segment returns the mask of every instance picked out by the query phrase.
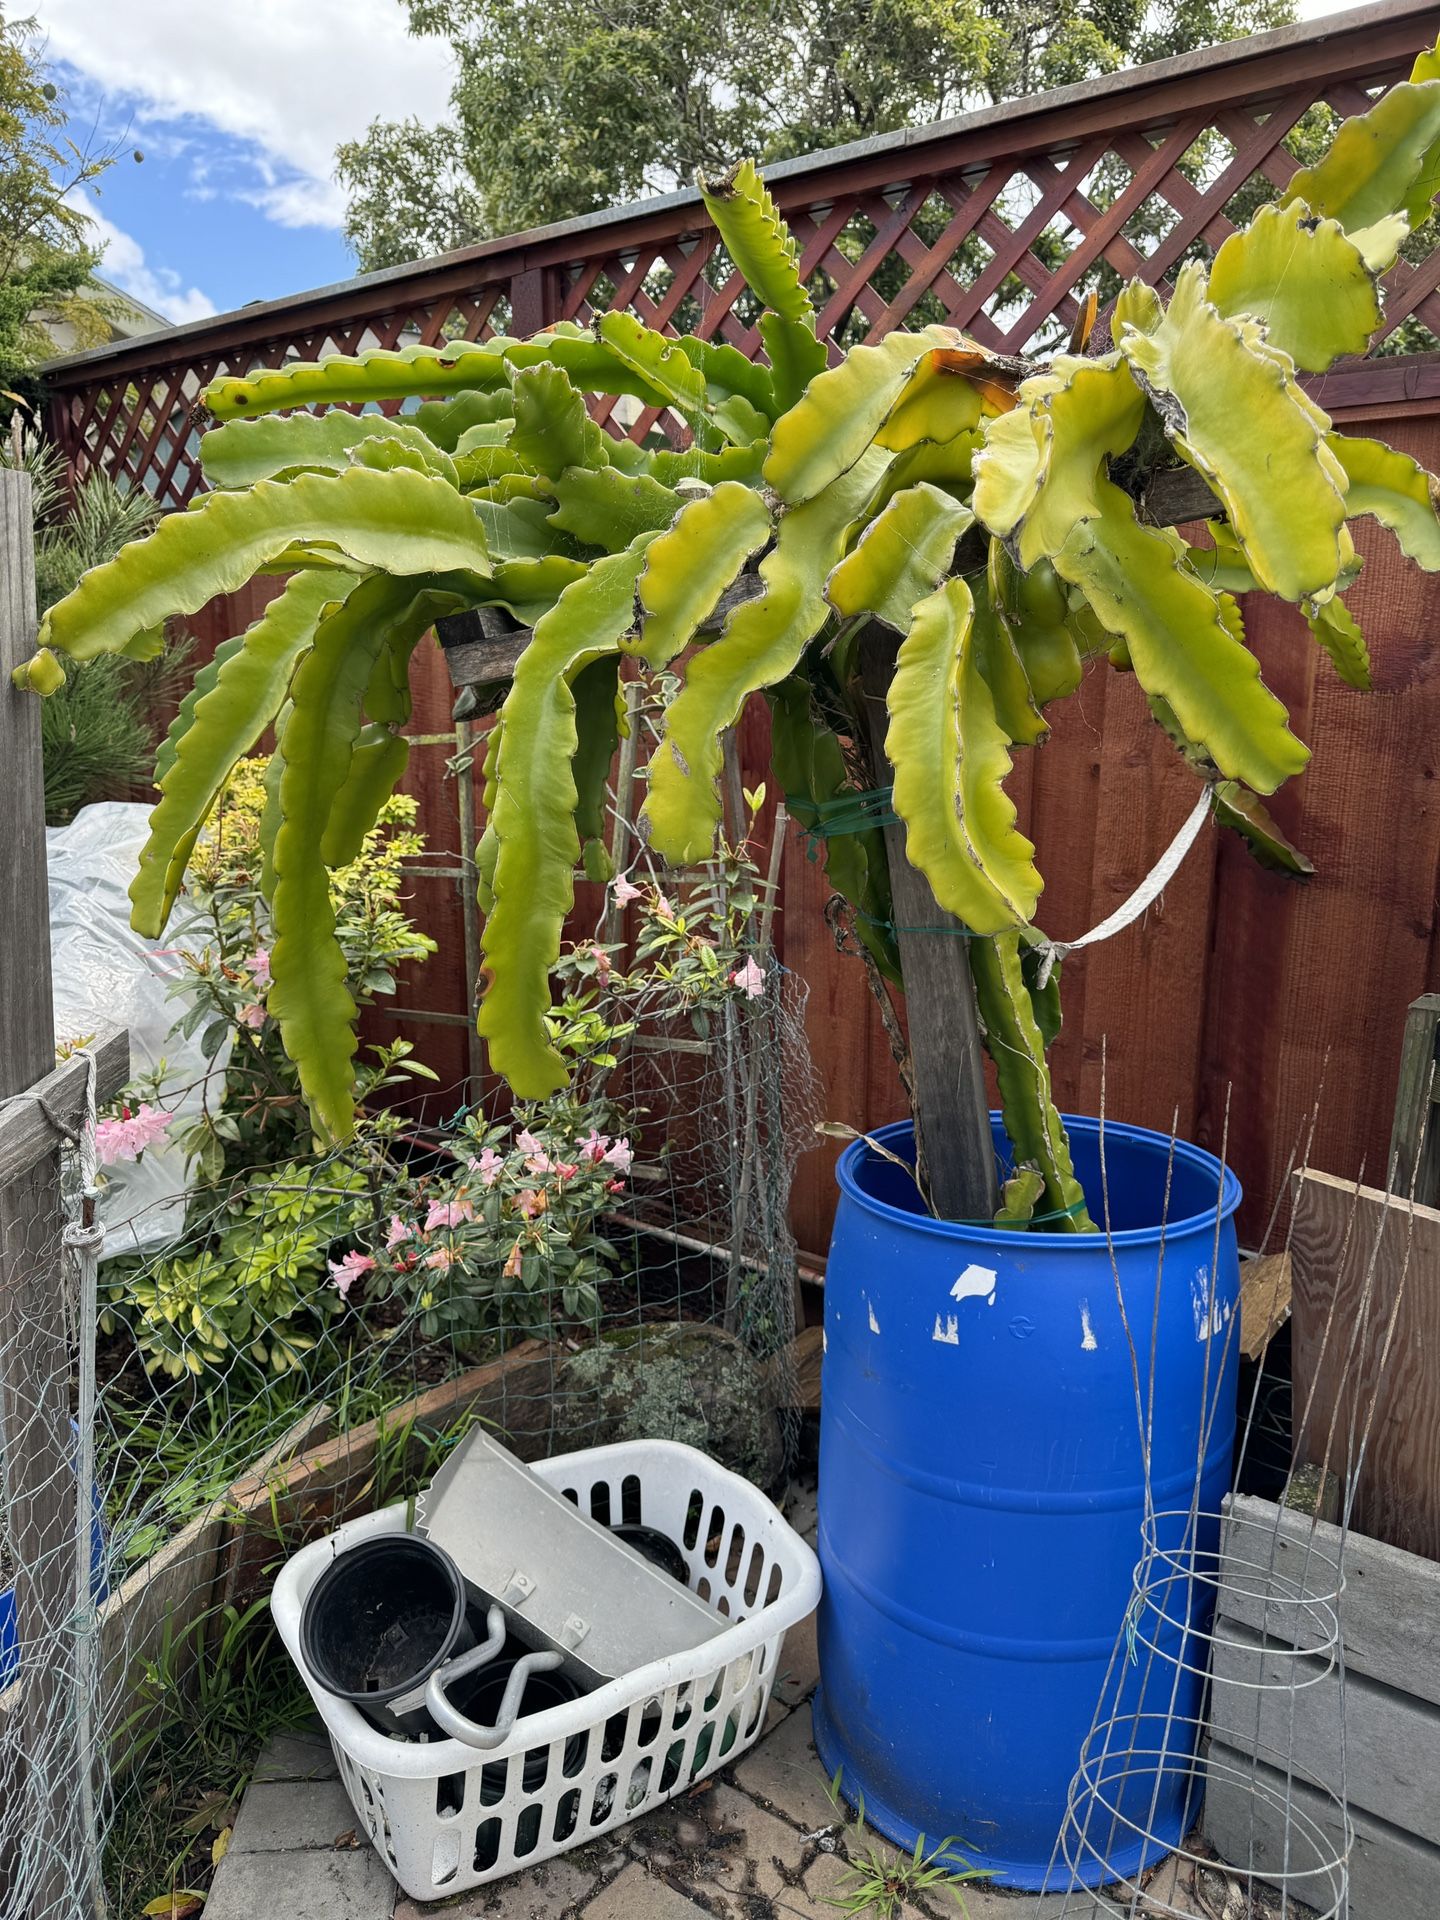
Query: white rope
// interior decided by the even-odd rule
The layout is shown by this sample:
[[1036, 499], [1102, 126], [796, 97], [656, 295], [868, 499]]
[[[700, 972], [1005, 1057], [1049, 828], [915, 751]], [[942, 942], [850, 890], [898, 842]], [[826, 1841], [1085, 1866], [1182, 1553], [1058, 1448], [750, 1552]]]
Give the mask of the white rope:
[[1113, 937], [1131, 924], [1150, 907], [1176, 873], [1195, 842], [1211, 809], [1213, 790], [1206, 784], [1184, 823], [1160, 859], [1141, 883], [1119, 908], [1088, 932], [1071, 941], [1043, 940], [1035, 950], [1041, 955], [1038, 976], [1038, 987], [1044, 988], [1056, 963], [1069, 953]]

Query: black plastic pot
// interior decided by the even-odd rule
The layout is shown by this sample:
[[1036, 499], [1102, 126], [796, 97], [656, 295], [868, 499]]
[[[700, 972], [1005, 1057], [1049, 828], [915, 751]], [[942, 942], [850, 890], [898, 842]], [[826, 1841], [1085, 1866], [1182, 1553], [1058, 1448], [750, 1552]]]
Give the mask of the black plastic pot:
[[422, 1686], [439, 1665], [476, 1644], [466, 1619], [466, 1588], [458, 1567], [444, 1550], [415, 1533], [376, 1535], [339, 1554], [307, 1594], [300, 1627], [301, 1651], [311, 1673], [328, 1692], [356, 1704], [376, 1728], [389, 1734], [413, 1737], [432, 1730], [422, 1705], [392, 1706]]
[[638, 1523], [621, 1523], [611, 1529], [617, 1538], [627, 1543], [651, 1563], [681, 1584], [689, 1586], [689, 1568], [681, 1550], [667, 1535], [652, 1527]]
[[[454, 1708], [481, 1726], [492, 1726], [497, 1719], [511, 1671], [530, 1650], [511, 1635], [496, 1658], [477, 1672], [454, 1682], [445, 1691]], [[579, 1697], [583, 1690], [576, 1680], [559, 1668], [532, 1673], [524, 1687], [517, 1719], [536, 1714]], [[548, 1750], [542, 1747], [525, 1754], [523, 1780], [527, 1792], [537, 1789], [544, 1782]], [[578, 1770], [583, 1761], [586, 1734], [578, 1733], [565, 1742], [564, 1770], [567, 1775]], [[485, 1768], [481, 1796], [502, 1792], [507, 1762], [499, 1762]]]

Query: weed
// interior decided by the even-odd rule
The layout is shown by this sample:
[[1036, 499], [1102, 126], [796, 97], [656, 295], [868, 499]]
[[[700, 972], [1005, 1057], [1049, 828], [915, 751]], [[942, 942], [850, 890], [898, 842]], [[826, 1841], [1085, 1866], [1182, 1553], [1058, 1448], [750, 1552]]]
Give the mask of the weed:
[[[874, 1843], [865, 1827], [864, 1800], [860, 1795], [852, 1823], [846, 1828], [847, 1877], [826, 1901], [852, 1917], [873, 1913], [880, 1920], [894, 1920], [901, 1908], [932, 1892], [948, 1892], [963, 1912], [967, 1912], [961, 1884], [988, 1877], [984, 1869], [953, 1865], [964, 1842], [952, 1835], [927, 1851], [924, 1834], [918, 1836], [911, 1854], [893, 1852]], [[841, 1776], [838, 1768], [829, 1789], [832, 1802], [841, 1809]]]
[[106, 1888], [114, 1913], [127, 1916], [152, 1909], [147, 1902], [205, 1885], [226, 1844], [229, 1829], [260, 1750], [274, 1732], [304, 1720], [311, 1709], [302, 1681], [279, 1641], [265, 1597], [241, 1611], [233, 1607], [198, 1621], [179, 1635], [166, 1630], [156, 1659], [147, 1663], [128, 1716], [115, 1733], [112, 1754], [114, 1777], [125, 1788], [115, 1799], [105, 1855]]

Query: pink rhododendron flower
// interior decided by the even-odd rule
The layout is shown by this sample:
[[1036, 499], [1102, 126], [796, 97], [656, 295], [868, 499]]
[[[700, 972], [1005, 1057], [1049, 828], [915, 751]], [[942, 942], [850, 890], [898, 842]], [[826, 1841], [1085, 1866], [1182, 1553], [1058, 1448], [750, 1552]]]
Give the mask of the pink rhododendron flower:
[[615, 904], [622, 907], [641, 897], [641, 889], [633, 884], [625, 875], [619, 875], [611, 884], [611, 892]]
[[557, 1182], [563, 1185], [567, 1181], [573, 1178], [579, 1170], [577, 1164], [559, 1162], [554, 1165]]
[[257, 1001], [240, 1009], [237, 1016], [239, 1023], [251, 1029], [260, 1029], [264, 1024], [267, 1016], [265, 1006]]
[[356, 1281], [375, 1269], [376, 1263], [373, 1258], [359, 1251], [350, 1251], [338, 1261], [327, 1261], [332, 1283], [343, 1300], [348, 1298], [350, 1290]]
[[397, 1214], [391, 1213], [385, 1244], [386, 1250], [391, 1251], [399, 1245], [413, 1238], [413, 1229], [407, 1224], [401, 1221]]
[[676, 910], [663, 893], [657, 890], [654, 910], [659, 916], [673, 920], [676, 916]]
[[489, 1188], [494, 1186], [504, 1168], [504, 1157], [492, 1148], [486, 1148], [478, 1158], [471, 1156], [467, 1163], [469, 1170], [478, 1173], [484, 1186]]
[[427, 1268], [439, 1271], [447, 1271], [460, 1261], [460, 1253], [452, 1247], [442, 1247], [435, 1250], [426, 1256], [424, 1264]]
[[98, 1121], [95, 1128], [95, 1145], [100, 1165], [110, 1165], [136, 1157], [128, 1148], [127, 1123], [121, 1119], [106, 1118]]
[[424, 1224], [424, 1231], [428, 1233], [438, 1228], [453, 1228], [474, 1218], [474, 1208], [468, 1200], [459, 1199], [448, 1203], [439, 1201], [431, 1202]]
[[112, 1165], [120, 1162], [136, 1160], [147, 1147], [164, 1136], [173, 1116], [145, 1102], [133, 1114], [127, 1105], [118, 1119], [104, 1119], [97, 1122], [95, 1133], [97, 1157], [102, 1165]]
[[633, 1153], [627, 1137], [622, 1137], [614, 1142], [602, 1156], [604, 1163], [616, 1169], [619, 1174], [628, 1173], [633, 1163]]
[[516, 1203], [521, 1214], [527, 1219], [533, 1219], [546, 1210], [545, 1196], [536, 1189], [521, 1191]]
[[547, 1153], [542, 1150], [526, 1156], [525, 1165], [527, 1169], [532, 1175], [539, 1176], [551, 1171], [553, 1165]]
[[765, 973], [753, 956], [749, 956], [743, 966], [730, 973], [730, 983], [740, 989], [751, 999], [762, 997], [765, 990]]
[[606, 1192], [612, 1195], [620, 1193], [624, 1191], [624, 1181], [620, 1179], [612, 1179], [606, 1183]]
[[603, 1161], [606, 1151], [610, 1144], [610, 1136], [602, 1134], [592, 1128], [588, 1136], [578, 1143], [578, 1150], [583, 1157], [595, 1164]]
[[591, 945], [590, 951], [596, 963], [597, 980], [601, 986], [608, 985], [613, 970], [609, 955], [599, 944]]
[[543, 1144], [529, 1129], [523, 1129], [516, 1137], [516, 1146], [523, 1154], [530, 1155], [544, 1152]]
[[247, 969], [257, 986], [269, 986], [272, 978], [269, 950], [258, 948], [246, 963]]
[[522, 1243], [518, 1240], [514, 1244], [506, 1261], [503, 1271], [503, 1277], [507, 1279], [515, 1279], [520, 1278], [522, 1258]]

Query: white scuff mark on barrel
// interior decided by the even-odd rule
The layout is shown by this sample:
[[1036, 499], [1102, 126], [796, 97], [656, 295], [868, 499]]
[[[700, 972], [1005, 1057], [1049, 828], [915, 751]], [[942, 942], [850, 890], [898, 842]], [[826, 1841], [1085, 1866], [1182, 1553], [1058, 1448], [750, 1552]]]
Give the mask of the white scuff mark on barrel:
[[973, 1297], [985, 1299], [987, 1304], [993, 1305], [996, 1297], [997, 1276], [995, 1271], [971, 1263], [957, 1279], [950, 1291], [952, 1298], [958, 1301]]
[[1197, 1342], [1204, 1342], [1225, 1332], [1233, 1311], [1233, 1303], [1216, 1297], [1212, 1284], [1209, 1269], [1207, 1264], [1197, 1269], [1192, 1282], [1192, 1304]]
[[1082, 1350], [1088, 1352], [1097, 1351], [1098, 1345], [1091, 1319], [1088, 1300], [1081, 1300]]
[[828, 1335], [824, 1328], [822, 1328], [822, 1355], [828, 1351]]
[[959, 1340], [957, 1315], [947, 1315], [942, 1327], [941, 1315], [936, 1314], [932, 1339], [937, 1342], [958, 1346]]
[[872, 1304], [867, 1300], [867, 1307], [870, 1332], [877, 1335], [881, 1333], [881, 1329]]

